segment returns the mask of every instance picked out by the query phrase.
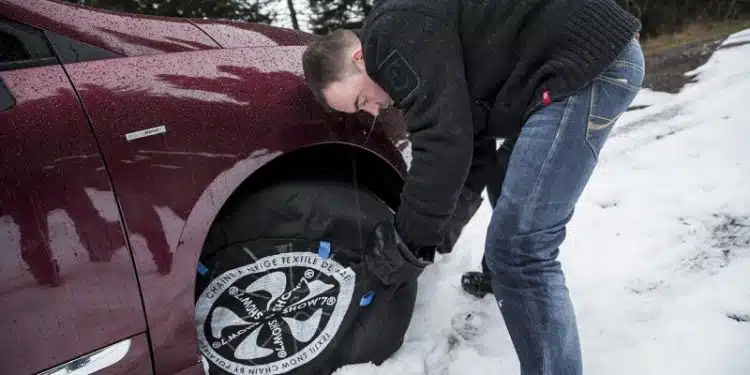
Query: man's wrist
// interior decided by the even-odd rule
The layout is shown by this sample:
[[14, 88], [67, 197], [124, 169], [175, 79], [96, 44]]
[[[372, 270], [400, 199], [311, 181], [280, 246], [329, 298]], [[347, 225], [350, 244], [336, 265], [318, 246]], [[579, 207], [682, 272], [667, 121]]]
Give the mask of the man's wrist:
[[435, 245], [429, 245], [427, 246], [419, 246], [412, 249], [417, 259], [418, 259], [424, 262], [430, 263], [434, 262], [435, 255], [438, 247]]
[[445, 216], [423, 211], [420, 207], [416, 207], [408, 201], [403, 201], [397, 211], [394, 218], [396, 227], [398, 231], [405, 243], [414, 248], [422, 246], [435, 245], [439, 244], [442, 240], [442, 226], [450, 216], [449, 213]]
[[369, 247], [370, 251], [365, 254], [365, 261], [366, 267], [384, 283], [389, 285], [402, 283], [418, 278], [424, 268], [431, 263], [422, 259], [404, 242], [392, 221], [384, 221], [377, 225], [371, 238]]
[[420, 244], [410, 240], [410, 238], [406, 232], [397, 215], [394, 219], [394, 229], [396, 232], [396, 234], [404, 245], [411, 253], [415, 258], [422, 260], [428, 260], [430, 263], [434, 257], [429, 255], [431, 248], [434, 250], [437, 247], [433, 245], [426, 245]]

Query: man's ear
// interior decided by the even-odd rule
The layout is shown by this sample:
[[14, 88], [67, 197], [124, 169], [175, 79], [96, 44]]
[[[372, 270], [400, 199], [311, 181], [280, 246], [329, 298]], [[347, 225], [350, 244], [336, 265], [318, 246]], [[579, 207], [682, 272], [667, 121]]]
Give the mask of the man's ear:
[[360, 47], [358, 47], [353, 50], [351, 55], [354, 62], [357, 63], [362, 60], [363, 60], [363, 55], [362, 48]]
[[351, 54], [352, 60], [360, 70], [364, 70], [365, 65], [362, 48], [360, 47], [356, 47]]

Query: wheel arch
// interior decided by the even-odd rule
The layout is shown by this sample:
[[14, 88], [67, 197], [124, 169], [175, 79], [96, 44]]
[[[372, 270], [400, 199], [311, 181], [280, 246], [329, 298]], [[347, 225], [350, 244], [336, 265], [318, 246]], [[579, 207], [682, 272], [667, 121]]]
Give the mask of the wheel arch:
[[370, 150], [354, 144], [339, 142], [331, 142], [312, 145], [281, 155], [265, 164], [245, 179], [228, 198], [217, 214], [214, 223], [222, 217], [227, 207], [231, 207], [236, 201], [242, 199], [258, 190], [273, 184], [292, 180], [349, 182], [373, 193], [385, 202], [394, 211], [400, 202], [400, 193], [404, 182], [403, 177], [392, 164], [378, 154]]

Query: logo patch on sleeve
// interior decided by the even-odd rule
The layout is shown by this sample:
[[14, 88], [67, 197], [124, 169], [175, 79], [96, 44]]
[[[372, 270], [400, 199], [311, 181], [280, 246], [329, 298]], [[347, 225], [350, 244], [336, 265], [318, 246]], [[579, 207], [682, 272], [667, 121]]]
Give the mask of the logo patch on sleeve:
[[393, 50], [381, 64], [379, 69], [381, 78], [380, 82], [383, 87], [397, 103], [401, 102], [413, 92], [420, 84], [419, 78], [414, 70], [403, 57], [398, 50]]

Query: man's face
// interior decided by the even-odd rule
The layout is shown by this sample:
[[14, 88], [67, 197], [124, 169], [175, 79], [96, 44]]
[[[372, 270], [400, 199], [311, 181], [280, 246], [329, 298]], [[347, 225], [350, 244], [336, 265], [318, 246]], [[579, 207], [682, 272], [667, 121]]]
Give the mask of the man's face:
[[326, 101], [330, 107], [338, 111], [349, 113], [354, 113], [361, 110], [365, 111], [376, 117], [380, 110], [392, 105], [392, 100], [386, 91], [369, 77], [365, 69], [362, 57], [361, 48], [357, 48], [350, 54], [356, 66], [356, 70], [338, 81], [333, 83], [323, 91]]

